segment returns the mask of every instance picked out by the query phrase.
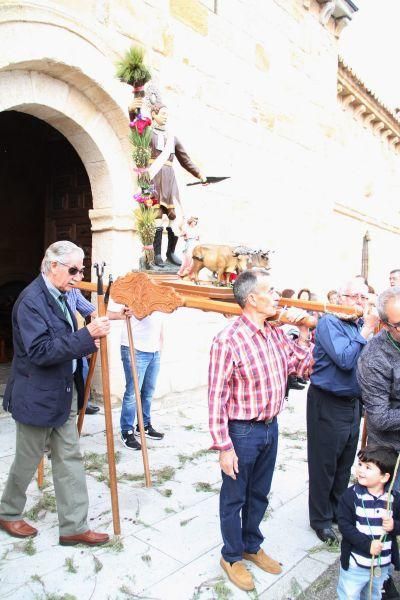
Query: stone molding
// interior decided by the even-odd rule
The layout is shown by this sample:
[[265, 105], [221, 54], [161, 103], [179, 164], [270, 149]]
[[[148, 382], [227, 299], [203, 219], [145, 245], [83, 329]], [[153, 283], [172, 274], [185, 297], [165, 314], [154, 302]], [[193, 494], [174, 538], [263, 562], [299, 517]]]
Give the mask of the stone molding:
[[116, 213], [112, 207], [99, 209], [93, 209], [89, 210], [89, 216], [92, 226], [92, 232], [111, 231], [135, 231], [135, 222], [133, 214], [133, 211], [125, 213]]
[[400, 236], [400, 227], [397, 227], [391, 224], [366, 214], [360, 211], [353, 209], [338, 202], [335, 202], [333, 209], [335, 213], [341, 214], [348, 217], [373, 226], [376, 228], [393, 233]]
[[366, 86], [344, 62], [340, 57], [339, 59], [337, 85], [337, 93], [339, 102], [343, 109], [351, 111], [356, 119], [360, 120], [365, 128], [370, 129], [373, 134], [380, 137], [383, 142], [387, 142], [390, 149], [397, 153], [400, 153], [400, 122], [397, 116], [377, 98], [377, 96], [369, 89]]

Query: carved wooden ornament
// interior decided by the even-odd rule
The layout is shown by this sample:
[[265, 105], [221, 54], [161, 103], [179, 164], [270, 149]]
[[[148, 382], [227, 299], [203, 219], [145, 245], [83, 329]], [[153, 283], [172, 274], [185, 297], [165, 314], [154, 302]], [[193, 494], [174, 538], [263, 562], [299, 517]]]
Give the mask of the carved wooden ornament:
[[153, 282], [147, 274], [139, 272], [137, 273], [129, 273], [123, 277], [119, 277], [111, 287], [111, 297], [116, 302], [128, 306], [133, 312], [136, 318], [141, 319], [149, 315], [155, 311], [170, 313], [184, 305], [184, 300], [173, 288], [159, 285]]

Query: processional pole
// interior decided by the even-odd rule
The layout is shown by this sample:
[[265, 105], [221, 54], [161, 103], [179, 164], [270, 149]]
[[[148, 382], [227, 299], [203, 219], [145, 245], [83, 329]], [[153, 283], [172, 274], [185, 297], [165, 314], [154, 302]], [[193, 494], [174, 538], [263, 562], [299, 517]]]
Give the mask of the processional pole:
[[[118, 498], [114, 443], [112, 417], [110, 391], [109, 369], [107, 345], [107, 337], [100, 337], [100, 352], [102, 381], [104, 410], [105, 414], [106, 436], [110, 486], [114, 534], [118, 535], [121, 533], [120, 522]], [[106, 315], [106, 311], [104, 299], [103, 286], [104, 262], [94, 264], [97, 276], [97, 292], [98, 316], [102, 317]]]

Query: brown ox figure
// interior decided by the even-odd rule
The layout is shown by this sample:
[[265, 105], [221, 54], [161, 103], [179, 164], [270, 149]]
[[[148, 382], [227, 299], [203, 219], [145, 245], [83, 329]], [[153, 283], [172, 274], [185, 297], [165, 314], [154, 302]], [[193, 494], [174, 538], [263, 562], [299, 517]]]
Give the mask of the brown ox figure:
[[193, 260], [193, 267], [189, 277], [197, 284], [199, 283], [199, 271], [204, 267], [216, 274], [218, 283], [222, 285], [231, 274], [238, 274], [249, 268], [258, 267], [269, 268], [269, 251], [255, 250], [242, 246], [233, 247], [228, 245], [217, 245], [211, 244], [205, 245], [201, 244], [194, 247], [192, 256]]

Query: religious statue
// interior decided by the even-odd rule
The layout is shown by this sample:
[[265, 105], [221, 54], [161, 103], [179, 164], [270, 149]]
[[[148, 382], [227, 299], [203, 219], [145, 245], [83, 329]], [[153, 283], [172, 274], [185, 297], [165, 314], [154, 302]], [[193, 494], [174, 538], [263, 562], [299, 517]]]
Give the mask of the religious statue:
[[167, 228], [168, 240], [166, 257], [168, 262], [181, 267], [181, 262], [175, 253], [179, 233], [175, 228], [176, 210], [176, 204], [181, 205], [178, 187], [173, 167], [173, 160], [175, 155], [182, 167], [206, 185], [207, 180], [189, 157], [182, 144], [173, 134], [165, 132], [168, 116], [167, 106], [161, 104], [157, 104], [152, 107], [151, 114], [152, 124], [151, 155], [149, 171], [150, 179], [154, 186], [156, 202], [153, 207], [156, 218], [155, 224], [156, 228], [154, 240], [154, 263], [158, 266], [163, 266], [164, 262], [161, 255], [161, 246], [163, 229], [162, 222], [163, 213], [168, 217], [168, 224]]

